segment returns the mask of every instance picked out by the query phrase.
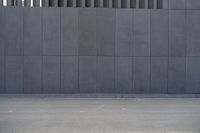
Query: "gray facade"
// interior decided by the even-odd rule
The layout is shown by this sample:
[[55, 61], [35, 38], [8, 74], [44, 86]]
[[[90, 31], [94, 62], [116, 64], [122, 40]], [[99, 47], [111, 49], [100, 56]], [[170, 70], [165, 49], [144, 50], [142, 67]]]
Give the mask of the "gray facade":
[[[4, 7], [0, 6], [0, 93], [126, 93], [131, 94], [143, 93], [150, 94], [155, 93], [170, 94], [174, 93], [179, 94], [191, 93], [195, 94], [200, 93], [200, 4], [199, 0], [163, 0], [163, 4], [162, 9], [135, 9], [131, 8], [127, 9], [115, 8], [78, 8], [56, 7]], [[144, 5], [136, 5], [142, 7]]]

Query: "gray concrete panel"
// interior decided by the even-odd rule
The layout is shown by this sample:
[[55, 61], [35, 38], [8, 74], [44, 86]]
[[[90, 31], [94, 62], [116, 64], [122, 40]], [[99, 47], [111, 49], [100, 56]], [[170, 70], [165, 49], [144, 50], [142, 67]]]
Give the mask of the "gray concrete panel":
[[5, 29], [4, 28], [5, 24], [4, 23], [4, 8], [2, 7], [0, 7], [0, 23], [1, 27], [0, 34], [0, 56], [4, 55], [5, 48], [4, 39], [5, 39], [4, 36]]
[[83, 7], [85, 7], [86, 3], [85, 5], [85, 0], [81, 0], [82, 6]]
[[200, 9], [200, 1], [198, 0], [186, 0], [186, 5], [187, 9]]
[[175, 57], [172, 57], [170, 58], [169, 59], [168, 77], [168, 93], [173, 93], [180, 94], [185, 92], [185, 73], [186, 63], [185, 58]]
[[132, 57], [117, 57], [115, 63], [116, 63], [115, 66], [116, 66], [115, 71], [115, 81], [116, 85], [115, 86], [115, 91], [113, 92], [124, 93], [131, 93], [133, 89], [132, 88], [133, 79], [132, 64]]
[[133, 86], [134, 84], [133, 89], [135, 93], [145, 93], [145, 94], [150, 92], [150, 57], [134, 57], [133, 60]]
[[78, 55], [78, 9], [74, 8], [61, 8], [61, 55]]
[[198, 57], [188, 57], [186, 61], [186, 93], [200, 93], [200, 68], [199, 70], [200, 66], [200, 58]]
[[115, 54], [115, 22], [116, 14], [115, 9], [99, 9], [101, 8], [97, 9], [97, 54], [103, 56], [114, 56]]
[[116, 48], [115, 46], [116, 53], [115, 51], [116, 56], [132, 56], [132, 10], [128, 9], [116, 9], [116, 38], [115, 36], [116, 42]]
[[191, 1], [189, 0], [169, 0], [169, 9], [185, 9], [186, 7], [186, 1]]
[[182, 57], [186, 56], [186, 17], [185, 13], [187, 13], [183, 10], [170, 10], [169, 13], [169, 56], [176, 57]]
[[80, 8], [79, 11], [79, 55], [96, 55], [97, 50], [96, 49], [96, 9], [86, 8], [88, 9]]
[[53, 7], [49, 8], [50, 7], [44, 7], [43, 10], [43, 39], [44, 37], [43, 44], [43, 54], [46, 55], [60, 55], [60, 8]]
[[23, 57], [21, 56], [6, 56], [6, 83], [5, 81], [6, 89], [6, 93], [23, 93]]
[[79, 93], [78, 82], [78, 57], [76, 56], [62, 56], [61, 59], [61, 92], [64, 93]]
[[165, 9], [169, 9], [169, 0], [162, 0], [163, 5], [162, 8]]
[[168, 10], [162, 10], [154, 9], [156, 10], [151, 10], [151, 34], [151, 56], [168, 56]]
[[0, 56], [0, 93], [5, 93], [5, 57], [4, 56]]
[[157, 9], [157, 0], [153, 0], [153, 5], [154, 9]]
[[196, 10], [188, 10], [186, 15], [187, 21], [187, 56], [200, 56], [200, 44], [199, 46], [200, 42], [200, 11]]
[[167, 75], [168, 63], [168, 59], [164, 57], [151, 57], [151, 84], [150, 93], [167, 93]]
[[97, 60], [96, 62], [96, 57], [94, 56], [79, 56], [79, 88], [81, 93], [95, 93], [96, 91], [96, 64]]
[[23, 67], [24, 71], [24, 93], [42, 93], [42, 57], [40, 56], [24, 56], [24, 69]]
[[117, 2], [117, 8], [121, 8], [122, 3], [121, 0], [116, 0]]
[[144, 10], [136, 9], [135, 8], [133, 16], [134, 14], [133, 25], [134, 23], [133, 32], [134, 32], [133, 35], [134, 36], [133, 43], [133, 55], [136, 56], [150, 56], [150, 10]]
[[115, 71], [114, 67], [115, 67], [114, 61], [114, 57], [102, 56], [98, 56], [97, 61], [97, 92], [100, 93], [113, 93], [115, 84]]
[[44, 56], [43, 59], [43, 92], [46, 93], [60, 93], [60, 57], [58, 56]]
[[[200, 51], [200, 12], [197, 10], [184, 10], [184, 1], [188, 4], [187, 0], [170, 0], [170, 8], [173, 10], [165, 10], [155, 9], [151, 10], [145, 9], [85, 9], [45, 7], [44, 8], [34, 7], [0, 7], [0, 23], [1, 27], [0, 34], [0, 93], [7, 91], [7, 93], [39, 93], [43, 92], [48, 93], [94, 93], [96, 92], [103, 93], [174, 93], [178, 94], [183, 93], [200, 93], [199, 86], [200, 86], [199, 79], [200, 72], [198, 72]], [[198, 9], [198, 1], [197, 4], [190, 7], [189, 9]], [[187, 55], [187, 67], [185, 71], [185, 57]], [[129, 56], [136, 56], [133, 60]], [[41, 55], [49, 55], [42, 58]], [[60, 60], [60, 54], [64, 55]], [[162, 5], [157, 2], [157, 6]]]
[[24, 7], [24, 40], [24, 55], [32, 55], [30, 56], [37, 55], [41, 55], [42, 53], [42, 9], [39, 7], [34, 7], [30, 8], [28, 7]]
[[5, 44], [6, 48], [6, 55], [22, 55], [23, 51], [22, 52], [23, 44], [23, 8], [17, 7], [5, 7], [5, 15], [4, 20], [5, 24], [4, 39], [3, 43]]
[[72, 5], [73, 3], [73, 7], [76, 7], [77, 4], [77, 0], [73, 0]]

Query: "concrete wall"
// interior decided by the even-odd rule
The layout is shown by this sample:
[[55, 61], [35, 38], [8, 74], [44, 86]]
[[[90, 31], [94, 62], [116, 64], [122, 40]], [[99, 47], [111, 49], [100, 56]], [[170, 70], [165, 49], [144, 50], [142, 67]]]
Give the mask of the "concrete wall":
[[166, 93], [200, 93], [200, 9], [200, 2], [192, 0], [171, 0], [169, 3], [169, 9], [116, 9], [90, 8], [81, 8], [31, 7], [0, 7], [0, 89], [0, 93]]

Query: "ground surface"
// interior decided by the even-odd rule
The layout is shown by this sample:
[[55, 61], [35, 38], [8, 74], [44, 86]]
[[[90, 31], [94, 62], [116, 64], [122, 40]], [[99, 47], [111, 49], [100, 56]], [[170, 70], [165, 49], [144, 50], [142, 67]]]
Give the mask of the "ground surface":
[[163, 99], [159, 98], [149, 98], [141, 99], [143, 98], [123, 99], [116, 98], [108, 99], [96, 99], [94, 98], [90, 99], [54, 98], [18, 98], [0, 97], [0, 133], [200, 133], [200, 99], [184, 98], [167, 98]]

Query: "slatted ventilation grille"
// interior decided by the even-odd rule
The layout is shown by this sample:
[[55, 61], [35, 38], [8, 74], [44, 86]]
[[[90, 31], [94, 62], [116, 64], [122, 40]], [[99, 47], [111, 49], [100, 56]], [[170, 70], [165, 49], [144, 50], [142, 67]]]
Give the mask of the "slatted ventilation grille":
[[9, 6], [38, 6], [43, 7], [41, 6], [50, 7], [74, 7], [99, 8], [130, 8], [155, 9], [162, 9], [163, 7], [163, 0], [2, 0], [0, 5]]

